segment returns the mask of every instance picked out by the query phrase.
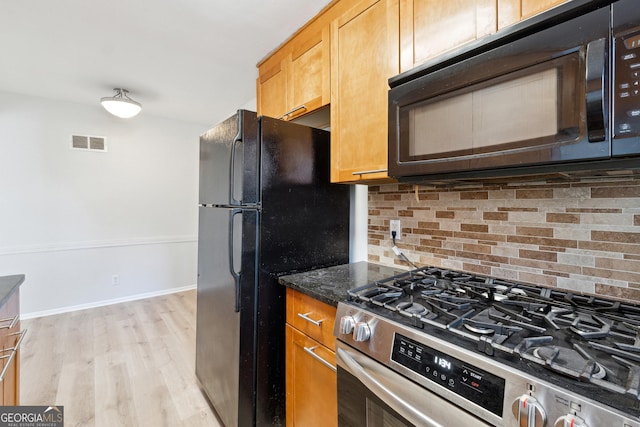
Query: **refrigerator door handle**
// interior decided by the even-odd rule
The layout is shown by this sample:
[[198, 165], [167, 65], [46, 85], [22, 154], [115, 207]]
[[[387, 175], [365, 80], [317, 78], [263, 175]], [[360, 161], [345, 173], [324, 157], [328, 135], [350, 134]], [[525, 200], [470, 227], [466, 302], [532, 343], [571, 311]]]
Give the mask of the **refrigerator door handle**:
[[237, 145], [242, 142], [243, 117], [241, 113], [238, 116], [238, 133], [235, 137], [232, 143], [231, 148], [230, 154], [229, 181], [229, 201], [231, 205], [241, 205], [243, 201], [235, 199], [235, 171], [236, 155]]
[[235, 216], [242, 213], [242, 209], [232, 209], [229, 214], [229, 235], [228, 239], [229, 265], [229, 270], [234, 280], [235, 288], [235, 312], [240, 312], [240, 276], [241, 272], [235, 270], [234, 263], [234, 226]]

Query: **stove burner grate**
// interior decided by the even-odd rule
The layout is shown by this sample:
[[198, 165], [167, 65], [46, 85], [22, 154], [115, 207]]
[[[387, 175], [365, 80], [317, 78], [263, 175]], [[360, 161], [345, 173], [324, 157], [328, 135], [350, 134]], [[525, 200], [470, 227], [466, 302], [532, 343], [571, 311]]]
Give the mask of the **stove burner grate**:
[[602, 365], [591, 358], [582, 350], [577, 346], [573, 349], [564, 347], [552, 346], [544, 346], [534, 349], [533, 355], [543, 361], [551, 370], [578, 378], [591, 379], [601, 379], [605, 378], [607, 374], [605, 369]]

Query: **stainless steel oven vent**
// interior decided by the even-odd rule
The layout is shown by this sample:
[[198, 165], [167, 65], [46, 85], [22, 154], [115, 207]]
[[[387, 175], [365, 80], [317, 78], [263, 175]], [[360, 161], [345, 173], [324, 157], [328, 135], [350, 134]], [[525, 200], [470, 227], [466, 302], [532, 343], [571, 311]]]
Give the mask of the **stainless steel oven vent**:
[[98, 136], [78, 135], [71, 135], [71, 149], [85, 150], [107, 152], [106, 138]]

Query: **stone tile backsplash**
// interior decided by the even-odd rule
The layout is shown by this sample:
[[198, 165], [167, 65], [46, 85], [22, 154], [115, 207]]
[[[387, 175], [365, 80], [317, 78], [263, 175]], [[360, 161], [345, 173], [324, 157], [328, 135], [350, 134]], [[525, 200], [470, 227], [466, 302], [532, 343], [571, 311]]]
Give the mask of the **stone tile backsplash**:
[[402, 239], [396, 244], [410, 260], [419, 265], [432, 265], [506, 279], [566, 289], [581, 293], [597, 294], [640, 302], [640, 177], [606, 179], [470, 184], [452, 187], [443, 186], [392, 184], [369, 187], [368, 257], [370, 261], [392, 266], [409, 266], [395, 256], [389, 236], [389, 220], [401, 219]]

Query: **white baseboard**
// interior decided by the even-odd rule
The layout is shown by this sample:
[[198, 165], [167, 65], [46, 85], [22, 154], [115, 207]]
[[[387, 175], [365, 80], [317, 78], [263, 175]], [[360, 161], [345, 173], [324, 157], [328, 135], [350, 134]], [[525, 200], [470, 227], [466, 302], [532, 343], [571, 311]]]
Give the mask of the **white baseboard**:
[[155, 297], [174, 293], [196, 289], [196, 284], [182, 287], [168, 289], [139, 294], [136, 294], [124, 297], [98, 301], [90, 303], [64, 307], [36, 312], [26, 313], [21, 313], [20, 318], [23, 320], [59, 314], [82, 310], [100, 307], [115, 304], [143, 299]]

